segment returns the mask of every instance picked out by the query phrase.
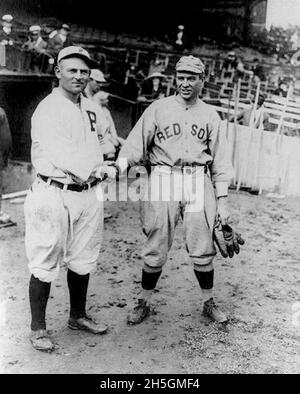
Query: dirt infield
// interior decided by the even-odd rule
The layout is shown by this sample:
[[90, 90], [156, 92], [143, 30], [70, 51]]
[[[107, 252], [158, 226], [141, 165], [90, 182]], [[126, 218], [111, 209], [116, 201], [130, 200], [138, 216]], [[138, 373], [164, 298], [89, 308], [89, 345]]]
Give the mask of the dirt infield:
[[5, 202], [3, 208], [18, 222], [18, 226], [0, 230], [1, 299], [0, 341], [1, 373], [270, 373], [300, 373], [300, 236], [300, 198], [278, 200], [242, 193], [230, 192], [230, 203], [233, 221], [247, 241], [240, 255], [231, 260], [216, 258], [216, 300], [231, 318], [227, 329], [222, 329], [206, 320], [201, 314], [201, 297], [192, 267], [188, 262], [182, 241], [182, 228], [180, 223], [173, 247], [153, 300], [155, 308], [149, 319], [137, 326], [126, 326], [126, 314], [139, 287], [141, 264], [139, 250], [144, 238], [140, 229], [138, 203], [108, 203], [113, 215], [112, 219], [105, 223], [105, 232], [97, 272], [91, 276], [88, 299], [88, 309], [91, 314], [109, 323], [110, 331], [105, 336], [94, 336], [88, 333], [72, 331], [65, 326], [68, 316], [68, 292], [66, 282], [66, 268], [62, 268], [59, 278], [52, 286], [47, 315], [48, 326], [58, 347], [54, 353], [46, 354], [33, 350], [28, 342], [29, 325], [28, 282], [29, 277], [24, 250], [24, 229], [23, 206]]

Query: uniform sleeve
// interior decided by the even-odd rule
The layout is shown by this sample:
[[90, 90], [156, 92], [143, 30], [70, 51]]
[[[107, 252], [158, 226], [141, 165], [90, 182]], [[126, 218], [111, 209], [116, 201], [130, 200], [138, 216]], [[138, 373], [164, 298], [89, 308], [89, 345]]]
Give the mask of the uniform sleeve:
[[118, 137], [115, 125], [110, 111], [108, 111], [107, 116], [108, 114], [108, 118], [110, 125], [110, 132], [112, 136], [116, 139], [118, 138]]
[[33, 151], [36, 143], [42, 151], [43, 156], [55, 167], [66, 173], [71, 173], [84, 182], [88, 179], [96, 164], [95, 162], [94, 155], [87, 155], [85, 151], [78, 149], [78, 147], [67, 133], [57, 115], [49, 108], [39, 108], [34, 114], [32, 118], [32, 126], [31, 135], [32, 135]]
[[213, 159], [211, 168], [212, 174], [212, 180], [215, 186], [216, 190], [216, 196], [219, 197], [223, 196], [227, 196], [228, 192], [228, 187], [230, 182], [234, 175], [234, 173], [229, 154], [229, 147], [227, 139], [225, 130], [221, 129], [220, 124], [221, 121], [217, 113], [212, 113], [210, 125], [210, 139], [209, 145]]
[[154, 137], [157, 128], [155, 118], [155, 102], [147, 108], [130, 133], [124, 143], [119, 154], [118, 158], [127, 159], [129, 165], [131, 166], [136, 165], [141, 162], [146, 161], [147, 152], [150, 144]]

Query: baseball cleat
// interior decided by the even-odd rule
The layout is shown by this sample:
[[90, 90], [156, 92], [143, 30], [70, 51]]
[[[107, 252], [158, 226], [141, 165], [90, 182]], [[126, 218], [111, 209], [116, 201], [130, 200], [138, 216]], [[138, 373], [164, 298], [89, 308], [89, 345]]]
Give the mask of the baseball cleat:
[[138, 324], [140, 323], [149, 315], [150, 311], [150, 307], [144, 299], [138, 299], [138, 303], [129, 313], [127, 317], [127, 323], [130, 324]]
[[228, 320], [226, 316], [215, 303], [212, 297], [209, 300], [204, 303], [203, 311], [203, 315], [209, 318], [213, 321], [219, 323], [226, 323], [229, 321]]
[[108, 326], [104, 324], [98, 323], [97, 323], [91, 318], [87, 316], [86, 316], [79, 318], [78, 319], [70, 317], [68, 322], [68, 326], [70, 329], [77, 330], [83, 330], [88, 331], [94, 334], [104, 334], [108, 331]]
[[55, 346], [51, 340], [51, 339], [45, 329], [41, 329], [36, 331], [31, 331], [30, 337], [30, 341], [33, 347], [37, 350], [50, 352], [54, 350]]

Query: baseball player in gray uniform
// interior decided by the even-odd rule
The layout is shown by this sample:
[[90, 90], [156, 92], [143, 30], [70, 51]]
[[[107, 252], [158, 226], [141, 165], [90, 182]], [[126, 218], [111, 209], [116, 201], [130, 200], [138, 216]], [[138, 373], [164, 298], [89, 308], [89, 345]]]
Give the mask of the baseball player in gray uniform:
[[[183, 220], [186, 248], [193, 265], [195, 274], [201, 288], [204, 303], [203, 314], [217, 322], [224, 323], [228, 319], [214, 301], [213, 294], [214, 270], [213, 262], [216, 252], [212, 237], [214, 223], [217, 215], [224, 225], [228, 220], [227, 196], [229, 183], [233, 175], [233, 171], [228, 153], [226, 136], [220, 131], [220, 119], [216, 112], [198, 98], [206, 69], [200, 59], [193, 56], [183, 56], [176, 65], [176, 74], [177, 94], [155, 101], [145, 111], [127, 138], [119, 154], [118, 163], [122, 171], [128, 166], [135, 166], [147, 157], [152, 167], [150, 178], [152, 188], [157, 189], [156, 177], [162, 179], [160, 189], [163, 193], [171, 180], [175, 186], [173, 194], [184, 189], [183, 198], [156, 198], [156, 189], [150, 199], [142, 201], [142, 214], [143, 230], [147, 238], [143, 253], [142, 287], [137, 304], [128, 314], [128, 324], [138, 324], [150, 313], [150, 299], [161, 273], [173, 241], [175, 227], [181, 214]], [[191, 177], [196, 183], [196, 194], [191, 193], [188, 181]], [[175, 178], [180, 181], [176, 185]]]
[[71, 46], [63, 49], [59, 53], [55, 72], [60, 84], [37, 107], [32, 118], [32, 162], [38, 175], [27, 195], [24, 208], [25, 214], [25, 244], [31, 276], [29, 286], [29, 295], [31, 311], [31, 329], [30, 340], [35, 349], [49, 351], [54, 350], [54, 345], [46, 330], [46, 308], [52, 282], [57, 278], [61, 264], [64, 263], [68, 266], [67, 277], [70, 299], [70, 314], [68, 325], [73, 330], [86, 330], [95, 334], [104, 334], [107, 330], [107, 325], [94, 322], [86, 313], [85, 306], [90, 273], [95, 267], [100, 248], [103, 225], [103, 206], [96, 196], [96, 189], [104, 174], [115, 177], [115, 168], [103, 165], [103, 157], [98, 140], [97, 129], [102, 126], [97, 105], [81, 95], [89, 79], [91, 59], [88, 52], [81, 47]]

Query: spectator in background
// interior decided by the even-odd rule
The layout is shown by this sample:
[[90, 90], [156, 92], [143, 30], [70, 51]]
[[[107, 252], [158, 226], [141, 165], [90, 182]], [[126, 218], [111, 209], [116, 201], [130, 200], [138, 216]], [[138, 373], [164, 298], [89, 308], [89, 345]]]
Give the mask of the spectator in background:
[[50, 57], [47, 51], [47, 44], [41, 36], [41, 27], [37, 25], [32, 25], [34, 26], [30, 26], [28, 34], [28, 40], [22, 45], [22, 49], [26, 50], [32, 53], [30, 65], [30, 69], [35, 72], [44, 72], [51, 71], [47, 68], [49, 67], [49, 61]]
[[0, 228], [14, 225], [15, 223], [11, 221], [11, 219], [9, 215], [5, 213], [1, 210], [1, 205], [3, 186], [3, 171], [7, 165], [12, 143], [12, 138], [8, 121], [5, 111], [0, 107]]
[[[237, 122], [242, 125], [247, 126], [249, 126], [252, 121], [255, 128], [258, 128], [266, 130], [268, 129], [269, 116], [267, 114], [264, 110], [265, 95], [261, 94], [260, 93], [258, 100], [256, 111], [254, 111], [254, 99], [252, 99], [252, 103], [251, 107], [243, 110], [237, 115]], [[233, 121], [234, 119], [235, 118], [231, 117], [230, 121]]]
[[66, 24], [62, 24], [59, 30], [57, 32], [56, 30], [50, 33], [49, 37], [48, 46], [48, 52], [55, 58], [60, 50], [65, 47], [72, 46], [72, 42], [70, 36], [70, 30], [71, 32], [70, 26]]
[[0, 32], [0, 44], [5, 45], [14, 45], [14, 41], [15, 41], [12, 29], [12, 26], [13, 16], [8, 14], [3, 16], [2, 17], [2, 28]]
[[183, 51], [185, 48], [185, 42], [184, 29], [184, 25], [178, 25], [178, 30], [176, 35], [175, 48], [180, 51]]
[[28, 34], [28, 40], [22, 45], [22, 49], [28, 50], [31, 51], [38, 53], [44, 53], [46, 52], [47, 44], [43, 39], [41, 36], [41, 27], [37, 25], [32, 25], [34, 26], [30, 26]]
[[166, 78], [166, 76], [160, 73], [156, 72], [154, 72], [154, 73], [145, 78], [144, 82], [142, 83], [140, 95], [138, 98], [139, 101], [154, 100], [165, 97], [166, 95], [166, 86], [164, 86], [163, 82]]
[[288, 89], [288, 85], [284, 81], [280, 81], [282, 82], [279, 82], [279, 86], [274, 90], [273, 94], [276, 95], [280, 96], [281, 97], [287, 97]]
[[246, 75], [253, 76], [253, 73], [254, 74], [252, 70], [247, 70], [244, 65], [242, 59], [236, 55], [235, 51], [230, 51], [227, 55], [227, 57], [224, 62], [223, 65], [222, 70], [225, 70], [224, 77], [227, 78], [231, 76], [231, 72], [234, 72], [233, 81], [237, 83], [238, 79], [242, 78]]
[[266, 81], [266, 77], [265, 72], [263, 67], [260, 63], [260, 61], [258, 58], [254, 58], [253, 61], [252, 70], [254, 75], [254, 79], [256, 83]]

